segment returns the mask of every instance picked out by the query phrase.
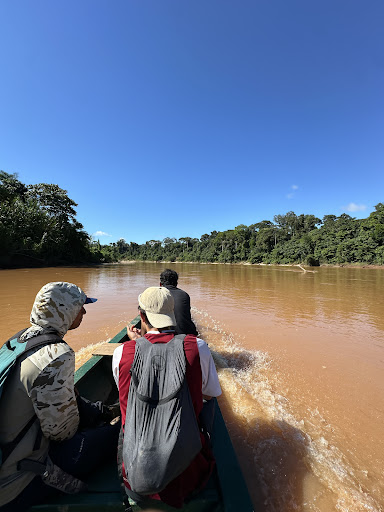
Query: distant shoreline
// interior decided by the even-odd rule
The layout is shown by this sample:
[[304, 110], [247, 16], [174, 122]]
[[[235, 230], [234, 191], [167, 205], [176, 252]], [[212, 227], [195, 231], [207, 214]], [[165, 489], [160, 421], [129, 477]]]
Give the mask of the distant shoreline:
[[310, 272], [314, 272], [316, 268], [324, 267], [333, 268], [353, 268], [357, 269], [361, 268], [372, 269], [384, 269], [384, 265], [372, 265], [360, 263], [336, 264], [322, 264], [312, 267], [303, 263], [299, 264], [260, 263], [240, 262], [234, 263], [212, 262], [177, 261], [170, 261], [162, 260], [158, 261], [152, 260], [122, 260], [117, 262], [97, 263], [91, 263], [87, 264], [81, 263], [77, 264], [45, 265], [35, 265], [37, 266], [28, 265], [0, 266], [0, 270], [12, 270], [40, 268], [84, 268], [97, 267], [107, 265], [127, 265], [137, 263], [137, 262], [154, 264], [153, 263], [168, 265], [171, 264], [175, 264], [179, 265], [184, 263], [187, 264], [213, 265], [242, 266], [283, 267], [308, 267], [305, 269], [301, 269]]
[[269, 267], [273, 266], [286, 267], [299, 267], [299, 265], [306, 267], [310, 269], [315, 269], [320, 267], [339, 268], [359, 268], [380, 269], [384, 269], [384, 265], [372, 265], [364, 263], [333, 264], [321, 264], [317, 266], [309, 266], [304, 263], [298, 264], [292, 263], [288, 264], [270, 263], [259, 263], [241, 262], [233, 263], [211, 262], [180, 261], [171, 261], [161, 260], [157, 261], [153, 260], [120, 260], [122, 261], [111, 263], [105, 263], [105, 265], [116, 264], [133, 264], [137, 262], [148, 263], [180, 264], [184, 263], [189, 264], [214, 265], [232, 265], [237, 266], [241, 265], [248, 266], [265, 266]]

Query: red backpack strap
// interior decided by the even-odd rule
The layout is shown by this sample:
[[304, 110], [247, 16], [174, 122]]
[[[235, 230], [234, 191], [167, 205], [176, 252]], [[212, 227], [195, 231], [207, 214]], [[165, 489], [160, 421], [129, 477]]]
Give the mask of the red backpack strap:
[[130, 370], [133, 362], [135, 353], [136, 341], [134, 340], [128, 340], [123, 345], [123, 349], [122, 354], [119, 365], [119, 395], [121, 412], [122, 420], [122, 425], [125, 425], [126, 410], [128, 397], [128, 394], [131, 378]]
[[185, 336], [184, 341], [184, 349], [187, 363], [186, 374], [187, 381], [195, 411], [196, 417], [198, 418], [203, 405], [202, 386], [202, 375], [197, 340], [196, 336], [190, 334]]

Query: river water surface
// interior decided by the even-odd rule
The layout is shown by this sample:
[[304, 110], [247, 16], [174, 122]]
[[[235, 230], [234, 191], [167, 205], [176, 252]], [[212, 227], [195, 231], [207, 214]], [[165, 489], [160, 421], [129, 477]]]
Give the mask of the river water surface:
[[[324, 512], [384, 511], [384, 269], [338, 268], [320, 268], [305, 273], [296, 267], [283, 267], [181, 264], [167, 264], [180, 273], [179, 285], [190, 294], [193, 316], [202, 337], [208, 342], [217, 363], [223, 393], [220, 403], [256, 509], [261, 512], [319, 511]], [[106, 340], [123, 328], [137, 313], [137, 297], [146, 287], [157, 285], [164, 263], [136, 263], [87, 268], [59, 268], [0, 270], [1, 340], [27, 326], [34, 297], [41, 286], [50, 281], [67, 281], [76, 283], [90, 296], [99, 298], [98, 303], [87, 306], [87, 313], [79, 329], [68, 333], [65, 339], [77, 351], [88, 345]]]

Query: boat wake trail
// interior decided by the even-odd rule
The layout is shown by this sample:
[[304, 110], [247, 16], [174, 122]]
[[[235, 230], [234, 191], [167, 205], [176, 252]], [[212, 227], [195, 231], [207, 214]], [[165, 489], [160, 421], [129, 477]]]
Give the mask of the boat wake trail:
[[379, 496], [367, 491], [376, 485], [370, 482], [368, 472], [353, 465], [345, 454], [340, 451], [331, 441], [332, 428], [316, 409], [306, 407], [307, 413], [304, 417], [297, 412], [299, 407], [283, 395], [283, 377], [279, 373], [267, 353], [243, 348], [234, 334], [224, 330], [219, 323], [206, 312], [192, 308], [193, 316], [201, 337], [207, 341], [217, 366], [223, 395], [220, 399], [220, 405], [243, 470], [256, 510], [271, 512], [311, 511], [318, 512], [383, 512], [376, 500]]

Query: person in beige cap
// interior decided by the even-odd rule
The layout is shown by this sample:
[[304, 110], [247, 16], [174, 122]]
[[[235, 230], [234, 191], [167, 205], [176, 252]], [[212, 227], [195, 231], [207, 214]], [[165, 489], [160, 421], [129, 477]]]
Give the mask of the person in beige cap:
[[145, 313], [147, 322], [145, 322], [150, 328], [153, 327], [156, 329], [172, 328], [176, 325], [176, 321], [174, 313], [174, 300], [169, 290], [159, 287], [149, 287], [138, 297], [140, 311]]
[[[143, 337], [151, 343], [167, 343], [175, 337], [175, 329], [174, 300], [169, 290], [164, 287], [149, 287], [138, 298], [141, 321], [141, 330], [134, 328], [128, 328], [128, 335], [130, 340], [120, 346], [115, 350], [112, 363], [113, 374], [119, 391], [122, 425], [124, 430], [126, 418], [128, 395], [131, 379], [130, 371], [135, 355], [135, 345], [138, 338]], [[209, 349], [206, 342], [189, 333], [184, 339], [184, 350], [186, 361], [186, 379], [198, 423], [204, 400], [209, 400], [222, 394], [215, 366]], [[161, 491], [157, 494], [146, 496], [146, 504], [150, 500], [157, 500], [179, 509], [192, 493], [204, 487], [211, 474], [215, 464], [214, 458], [205, 435], [201, 434], [202, 449], [185, 471], [175, 478]], [[123, 468], [124, 482], [127, 494], [132, 498], [130, 485], [127, 479]]]

